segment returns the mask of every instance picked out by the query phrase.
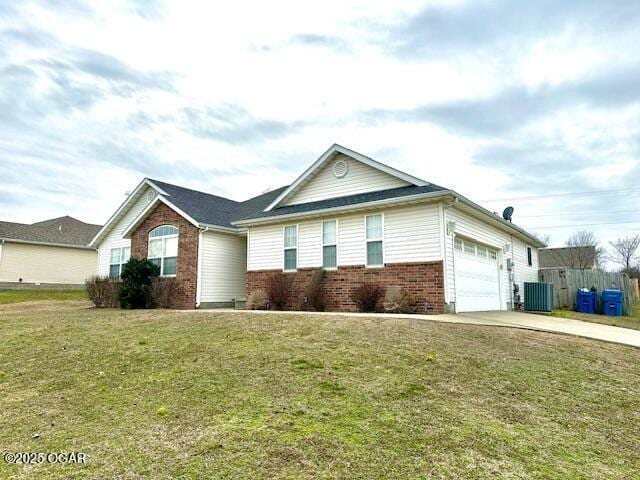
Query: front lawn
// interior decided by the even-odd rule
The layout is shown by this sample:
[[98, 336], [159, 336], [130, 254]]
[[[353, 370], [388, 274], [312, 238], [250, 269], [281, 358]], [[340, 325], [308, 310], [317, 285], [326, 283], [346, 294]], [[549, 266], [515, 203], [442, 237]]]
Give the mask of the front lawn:
[[131, 311], [66, 308], [61, 302], [56, 309], [38, 310], [10, 304], [0, 312], [0, 444], [4, 452], [83, 452], [88, 456], [86, 465], [43, 464], [25, 467], [0, 463], [0, 478], [217, 478], [482, 479], [631, 479], [640, 472], [640, 350], [581, 338], [515, 329], [439, 323], [419, 320], [199, 312]]
[[590, 322], [640, 330], [640, 308], [636, 308], [631, 316], [619, 316], [619, 317], [595, 314], [588, 314], [565, 310], [554, 310], [550, 315], [557, 317], [575, 319]]
[[37, 301], [48, 300], [52, 301], [61, 300], [88, 300], [87, 292], [82, 288], [81, 290], [0, 290], [0, 304], [7, 304], [30, 301]]

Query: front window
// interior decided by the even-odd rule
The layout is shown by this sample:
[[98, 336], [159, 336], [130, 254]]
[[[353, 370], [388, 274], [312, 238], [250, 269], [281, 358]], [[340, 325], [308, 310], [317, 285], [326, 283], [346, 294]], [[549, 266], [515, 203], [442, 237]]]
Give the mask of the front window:
[[365, 220], [366, 224], [366, 266], [381, 266], [384, 264], [383, 243], [383, 219], [382, 214], [368, 215]]
[[178, 243], [178, 228], [171, 226], [161, 226], [156, 228], [149, 233], [148, 260], [157, 265], [160, 269], [160, 276], [172, 276], [176, 275], [177, 269]]
[[116, 248], [112, 248], [110, 251], [110, 259], [109, 278], [119, 278], [121, 275], [123, 266], [129, 260], [130, 256], [130, 247], [120, 247]]
[[323, 257], [323, 268], [337, 268], [337, 220], [332, 221], [324, 221], [322, 224]]
[[297, 225], [293, 225], [284, 227], [284, 270], [289, 271], [296, 270], [297, 266]]

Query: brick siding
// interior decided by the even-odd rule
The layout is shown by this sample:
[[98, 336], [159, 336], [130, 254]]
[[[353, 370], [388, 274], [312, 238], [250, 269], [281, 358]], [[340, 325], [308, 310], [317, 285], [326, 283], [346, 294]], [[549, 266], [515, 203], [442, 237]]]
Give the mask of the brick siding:
[[[444, 312], [444, 278], [442, 261], [423, 263], [403, 263], [389, 264], [382, 268], [367, 268], [363, 266], [348, 266], [340, 267], [336, 270], [326, 270], [322, 285], [326, 295], [328, 311], [357, 311], [357, 307], [350, 298], [353, 289], [366, 282], [376, 283], [385, 288], [391, 286], [399, 286], [404, 288], [414, 295], [417, 301], [419, 313], [439, 314]], [[271, 270], [251, 271], [247, 272], [247, 296], [257, 289], [266, 289], [270, 279], [275, 275], [285, 275], [292, 278], [291, 299], [287, 308], [295, 310], [299, 309], [304, 299], [304, 293], [311, 280], [316, 269], [312, 268], [307, 268], [285, 273], [280, 270]]]
[[185, 309], [195, 308], [196, 300], [198, 252], [198, 236], [199, 232], [197, 228], [165, 204], [159, 203], [138, 228], [133, 232], [131, 242], [131, 256], [142, 260], [147, 257], [148, 243], [148, 235], [151, 230], [162, 225], [170, 225], [179, 229], [176, 283], [169, 306], [172, 308]]

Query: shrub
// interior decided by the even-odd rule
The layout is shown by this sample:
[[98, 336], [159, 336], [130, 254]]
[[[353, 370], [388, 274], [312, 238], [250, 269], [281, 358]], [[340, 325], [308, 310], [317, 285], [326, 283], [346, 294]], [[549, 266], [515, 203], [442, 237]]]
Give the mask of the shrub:
[[267, 295], [269, 300], [270, 308], [276, 310], [284, 310], [289, 302], [291, 286], [292, 281], [290, 277], [284, 274], [275, 274], [270, 280], [267, 290]]
[[85, 288], [90, 299], [97, 308], [116, 308], [119, 304], [119, 296], [120, 280], [107, 277], [94, 276], [85, 280]]
[[148, 260], [142, 259], [130, 258], [128, 262], [123, 266], [121, 275], [122, 283], [119, 290], [121, 308], [129, 309], [148, 308], [148, 296], [147, 291], [153, 279], [159, 275], [159, 267]]
[[325, 291], [322, 286], [322, 284], [325, 274], [325, 270], [316, 270], [314, 273], [309, 284], [305, 290], [304, 298], [301, 306], [301, 310], [316, 311], [325, 311], [326, 307], [326, 296]]
[[151, 283], [146, 288], [146, 292], [147, 296], [146, 301], [147, 308], [169, 308], [172, 296], [173, 296], [176, 286], [176, 279], [171, 277], [165, 278], [158, 277], [156, 278], [152, 278]]
[[397, 286], [391, 286], [387, 288], [383, 305], [386, 312], [395, 313], [415, 313], [416, 309], [416, 299], [411, 293], [404, 288]]
[[383, 290], [380, 285], [372, 283], [363, 283], [363, 284], [351, 291], [351, 299], [357, 306], [360, 312], [373, 312], [377, 311], [377, 307], [383, 295]]
[[257, 289], [250, 293], [247, 299], [247, 308], [251, 310], [267, 310], [269, 302], [269, 298], [267, 292], [263, 289]]

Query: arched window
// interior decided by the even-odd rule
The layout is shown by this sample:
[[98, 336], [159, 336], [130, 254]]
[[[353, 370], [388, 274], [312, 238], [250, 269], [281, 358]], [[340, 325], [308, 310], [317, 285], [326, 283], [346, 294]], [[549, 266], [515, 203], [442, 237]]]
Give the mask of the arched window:
[[149, 233], [148, 256], [148, 260], [160, 267], [160, 276], [172, 276], [176, 275], [177, 267], [178, 245], [178, 228], [166, 225], [160, 226], [154, 229]]

